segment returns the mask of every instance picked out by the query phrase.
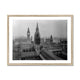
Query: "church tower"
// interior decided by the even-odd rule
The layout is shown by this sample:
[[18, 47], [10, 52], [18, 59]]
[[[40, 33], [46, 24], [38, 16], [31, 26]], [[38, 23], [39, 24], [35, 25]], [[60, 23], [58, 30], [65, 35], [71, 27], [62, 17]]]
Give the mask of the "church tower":
[[38, 25], [38, 24], [37, 22], [36, 31], [34, 36], [34, 40], [35, 44], [39, 45], [40, 43], [40, 35]]

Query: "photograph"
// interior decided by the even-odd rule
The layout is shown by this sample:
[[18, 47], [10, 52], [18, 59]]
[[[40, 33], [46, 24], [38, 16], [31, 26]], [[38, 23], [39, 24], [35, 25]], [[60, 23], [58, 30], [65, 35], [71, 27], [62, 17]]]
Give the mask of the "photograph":
[[10, 65], [73, 65], [73, 51], [72, 53], [73, 45], [73, 15], [8, 15], [7, 18], [7, 64]]

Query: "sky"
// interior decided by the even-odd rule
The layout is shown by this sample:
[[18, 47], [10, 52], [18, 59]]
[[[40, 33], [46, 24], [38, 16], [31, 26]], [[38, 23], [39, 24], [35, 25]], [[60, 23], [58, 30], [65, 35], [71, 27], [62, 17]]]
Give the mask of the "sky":
[[34, 35], [36, 28], [37, 24], [38, 22], [38, 24], [40, 35], [43, 39], [43, 37], [47, 38], [50, 37], [51, 34], [53, 37], [54, 39], [54, 37], [61, 38], [67, 38], [67, 20], [13, 20], [13, 39], [21, 37], [27, 37], [27, 31], [29, 27], [30, 31], [30, 37], [31, 35], [34, 39]]

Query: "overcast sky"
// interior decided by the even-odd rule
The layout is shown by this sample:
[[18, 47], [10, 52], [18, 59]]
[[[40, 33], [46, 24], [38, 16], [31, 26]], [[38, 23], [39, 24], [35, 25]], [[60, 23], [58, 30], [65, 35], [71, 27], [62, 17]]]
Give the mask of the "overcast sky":
[[14, 39], [20, 37], [27, 37], [27, 32], [28, 26], [30, 30], [30, 34], [33, 38], [34, 36], [34, 35], [37, 23], [38, 23], [39, 30], [41, 38], [42, 37], [50, 37], [51, 34], [53, 37], [63, 38], [67, 38], [67, 20], [14, 20], [13, 23], [13, 37]]

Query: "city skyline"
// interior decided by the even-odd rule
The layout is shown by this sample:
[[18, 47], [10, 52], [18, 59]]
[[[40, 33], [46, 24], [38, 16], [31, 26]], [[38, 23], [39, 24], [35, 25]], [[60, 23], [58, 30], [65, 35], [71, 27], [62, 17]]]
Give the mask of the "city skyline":
[[55, 37], [60, 38], [67, 38], [67, 20], [14, 20], [13, 23], [13, 39], [15, 39], [21, 37], [27, 37], [26, 34], [27, 36], [27, 31], [28, 27], [30, 30], [30, 34], [33, 38], [34, 36], [34, 34], [36, 30], [37, 24], [38, 24], [40, 34], [41, 38], [45, 37], [46, 38], [51, 36], [49, 35], [52, 35], [54, 39]]

